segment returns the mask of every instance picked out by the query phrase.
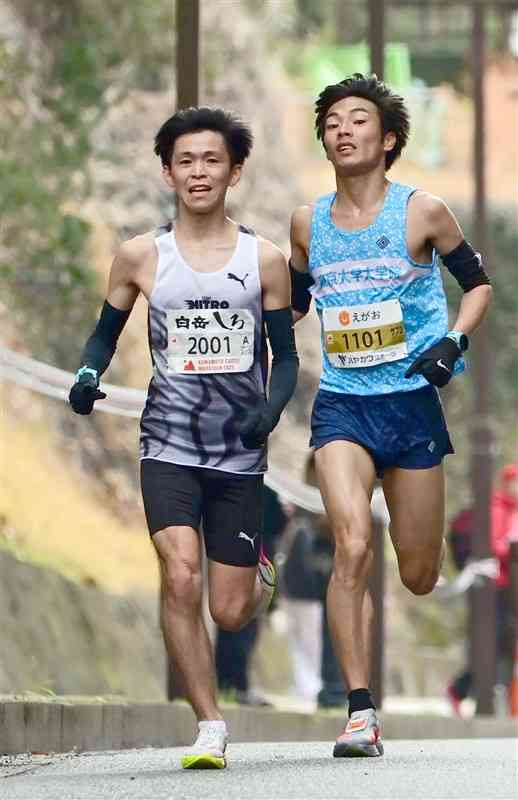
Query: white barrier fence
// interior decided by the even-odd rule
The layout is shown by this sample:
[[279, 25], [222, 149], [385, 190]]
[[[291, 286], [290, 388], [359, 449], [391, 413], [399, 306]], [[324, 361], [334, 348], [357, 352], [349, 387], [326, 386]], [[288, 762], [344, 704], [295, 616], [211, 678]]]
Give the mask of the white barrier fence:
[[[0, 377], [11, 381], [25, 388], [68, 403], [69, 391], [74, 381], [74, 374], [51, 366], [15, 352], [0, 344]], [[286, 501], [310, 512], [323, 513], [324, 509], [319, 490], [290, 477], [271, 464], [265, 478], [265, 483]], [[127, 388], [103, 382], [100, 388], [107, 394], [107, 398], [95, 406], [96, 411], [139, 419], [146, 399], [146, 391]], [[374, 513], [381, 513], [384, 503], [381, 492], [373, 501]]]
[[[51, 366], [10, 350], [0, 344], [0, 376], [30, 390], [67, 402], [69, 390], [74, 381], [74, 374]], [[271, 464], [265, 476], [265, 483], [283, 499], [307, 511], [315, 513], [323, 513], [324, 509], [320, 493], [317, 489], [290, 477]], [[447, 599], [466, 592], [477, 581], [496, 578], [498, 571], [498, 563], [496, 559], [490, 558], [470, 563], [450, 582], [440, 579], [433, 593], [440, 599]], [[139, 418], [145, 403], [146, 391], [127, 388], [103, 382], [100, 387], [108, 394], [106, 399], [96, 405], [96, 410], [128, 417]], [[382, 491], [376, 488], [372, 502], [373, 513], [388, 524], [389, 517]]]

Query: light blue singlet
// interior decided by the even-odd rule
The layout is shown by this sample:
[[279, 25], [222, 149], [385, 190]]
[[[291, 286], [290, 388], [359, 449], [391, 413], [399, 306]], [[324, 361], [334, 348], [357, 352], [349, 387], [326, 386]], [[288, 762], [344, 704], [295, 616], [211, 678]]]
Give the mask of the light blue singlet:
[[[336, 193], [319, 198], [315, 203], [311, 229], [309, 268], [315, 282], [311, 289], [322, 326], [323, 370], [319, 388], [332, 392], [361, 395], [374, 395], [415, 390], [429, 384], [423, 376], [415, 375], [408, 379], [404, 377], [405, 371], [421, 353], [445, 336], [448, 330], [447, 306], [437, 252], [433, 252], [432, 263], [422, 265], [413, 261], [407, 250], [407, 207], [409, 198], [417, 189], [397, 183], [389, 183], [383, 207], [375, 221], [367, 228], [350, 232], [337, 227], [332, 220], [331, 209]], [[380, 306], [384, 301], [397, 301], [389, 305], [397, 307], [399, 301], [404, 328], [407, 352], [403, 357], [394, 352], [396, 360], [375, 364], [381, 350], [364, 346], [382, 339], [382, 334], [376, 330], [376, 322]], [[333, 307], [345, 310], [345, 319], [354, 317], [357, 321], [353, 329], [332, 333], [337, 336], [349, 333], [349, 341], [364, 342], [353, 357], [366, 366], [339, 367], [332, 364], [325, 346], [331, 335], [324, 330], [324, 319], [335, 313], [324, 311]], [[456, 362], [455, 373], [464, 370], [463, 358]], [[370, 306], [361, 313], [354, 313], [354, 306]], [[341, 324], [336, 322], [330, 326], [335, 329]]]

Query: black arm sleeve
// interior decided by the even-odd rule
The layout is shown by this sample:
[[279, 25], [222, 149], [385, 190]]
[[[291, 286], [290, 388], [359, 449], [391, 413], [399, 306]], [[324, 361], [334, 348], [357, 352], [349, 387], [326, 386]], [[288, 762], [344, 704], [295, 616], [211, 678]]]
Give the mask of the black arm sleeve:
[[297, 380], [299, 361], [296, 349], [291, 306], [287, 308], [263, 312], [263, 317], [265, 322], [273, 357], [269, 387], [268, 409], [271, 413], [274, 425], [276, 425], [284, 408], [293, 394]]
[[441, 257], [443, 262], [449, 271], [460, 285], [464, 292], [467, 292], [479, 285], [490, 285], [491, 282], [482, 265], [482, 259], [480, 253], [477, 253], [467, 241], [463, 240], [453, 251]]
[[312, 297], [309, 288], [314, 282], [312, 276], [307, 272], [301, 272], [295, 269], [290, 260], [289, 264], [291, 280], [292, 293], [291, 297], [292, 301], [292, 308], [301, 313], [306, 314], [309, 309]]
[[86, 343], [81, 360], [81, 365], [96, 370], [98, 377], [107, 369], [115, 351], [118, 339], [132, 310], [120, 310], [105, 301], [96, 328]]

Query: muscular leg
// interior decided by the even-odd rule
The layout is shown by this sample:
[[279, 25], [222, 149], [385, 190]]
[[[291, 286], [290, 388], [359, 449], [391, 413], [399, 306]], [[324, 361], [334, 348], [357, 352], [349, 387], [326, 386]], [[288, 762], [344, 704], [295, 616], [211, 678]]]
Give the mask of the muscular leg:
[[[271, 597], [273, 589], [265, 585], [258, 574], [263, 568], [262, 546], [263, 488], [262, 476], [231, 475], [220, 473], [209, 478], [203, 508], [204, 531], [208, 565], [209, 610], [213, 619], [219, 627], [227, 631], [239, 631], [259, 613]], [[242, 562], [240, 566], [224, 563], [228, 561]]]
[[372, 561], [371, 537], [372, 533], [370, 501], [376, 476], [372, 459], [362, 447], [347, 441], [334, 441], [316, 451], [316, 463], [318, 480], [324, 503], [335, 540], [335, 556], [327, 596], [327, 610], [330, 630], [336, 655], [350, 691], [368, 686], [369, 670], [370, 631], [372, 613], [372, 602], [367, 589], [367, 579]]
[[391, 538], [396, 552], [402, 583], [413, 593], [417, 595], [427, 594], [433, 590], [438, 578], [445, 548], [443, 536], [445, 505], [444, 477], [442, 464], [428, 469], [413, 470], [396, 468], [387, 469], [383, 482], [383, 488], [391, 519], [390, 530]]
[[238, 631], [254, 618], [262, 602], [265, 589], [257, 573], [257, 567], [241, 567], [223, 564], [209, 559], [208, 565], [209, 583], [209, 607], [211, 615], [217, 625], [227, 631]]
[[181, 684], [198, 720], [217, 720], [222, 718], [216, 702], [216, 682], [212, 648], [202, 616], [202, 582], [200, 536], [193, 528], [186, 526], [173, 526], [158, 532], [152, 537], [159, 559], [161, 578], [161, 625], [168, 654], [172, 663], [178, 672]]

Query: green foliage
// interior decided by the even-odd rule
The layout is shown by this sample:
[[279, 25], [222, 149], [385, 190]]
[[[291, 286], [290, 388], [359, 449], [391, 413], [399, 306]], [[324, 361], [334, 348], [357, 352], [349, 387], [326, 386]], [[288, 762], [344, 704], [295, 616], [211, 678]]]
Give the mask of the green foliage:
[[[2, 83], [2, 99], [9, 112], [0, 122], [1, 149], [0, 156], [0, 180], [2, 187], [0, 206], [3, 234], [2, 293], [11, 311], [31, 320], [30, 325], [24, 325], [23, 335], [33, 352], [50, 360], [63, 356], [64, 345], [63, 328], [71, 323], [90, 322], [95, 302], [92, 275], [86, 263], [85, 249], [88, 241], [89, 226], [75, 214], [64, 210], [74, 191], [78, 199], [82, 196], [81, 182], [73, 178], [73, 171], [84, 165], [89, 154], [88, 136], [82, 128], [71, 124], [60, 109], [54, 114], [38, 109], [38, 116], [31, 114], [22, 99], [29, 78], [19, 50], [9, 52], [5, 42], [0, 42], [5, 75], [12, 77]], [[57, 362], [70, 367], [66, 360]], [[68, 313], [69, 304], [75, 305]]]
[[298, 27], [301, 34], [312, 32], [322, 27], [325, 23], [329, 14], [329, 4], [324, 4], [318, 0], [296, 0], [296, 6], [298, 17]]
[[411, 59], [412, 74], [429, 86], [438, 86], [444, 83], [449, 83], [461, 92], [464, 88], [464, 80], [465, 54], [444, 46], [439, 46], [432, 49], [414, 49], [411, 53]]
[[[488, 214], [488, 251], [484, 255], [484, 262], [493, 285], [493, 301], [487, 317], [488, 335], [490, 344], [489, 357], [490, 393], [489, 406], [491, 411], [490, 424], [495, 444], [494, 451], [495, 469], [514, 458], [518, 444], [518, 272], [516, 268], [516, 254], [518, 247], [518, 234], [515, 211], [492, 208]], [[464, 378], [453, 382], [443, 394], [447, 407], [449, 424], [454, 435], [454, 443], [458, 458], [453, 459], [447, 463], [449, 474], [456, 488], [450, 499], [453, 511], [459, 509], [469, 498], [467, 465], [472, 454], [470, 441], [474, 404], [474, 370], [469, 368]], [[460, 301], [460, 290], [453, 278], [444, 270], [445, 284], [451, 312], [449, 319], [453, 320]], [[467, 239], [476, 243], [470, 213], [465, 209], [457, 209], [456, 213]], [[471, 348], [467, 354], [468, 367], [472, 365], [473, 353], [476, 348], [476, 335]]]
[[[518, 394], [518, 271], [516, 267], [516, 254], [518, 250], [518, 229], [516, 225], [516, 214], [512, 210], [490, 209], [488, 216], [488, 252], [484, 254], [484, 262], [492, 282], [494, 295], [493, 303], [488, 316], [489, 336], [491, 344], [491, 371], [492, 375], [491, 396], [491, 405], [498, 417], [506, 416], [510, 412], [515, 414]], [[460, 212], [459, 216], [463, 222], [463, 228], [467, 238], [476, 241], [471, 221], [464, 212]]]
[[[469, 75], [469, 64], [472, 30], [472, 16], [468, 3], [437, 6], [427, 0], [415, 0], [413, 5], [386, 4], [385, 37], [387, 42], [403, 43], [410, 53], [413, 76], [431, 86], [450, 81], [460, 92], [469, 90], [466, 79]], [[294, 78], [298, 76], [305, 61], [305, 50], [310, 48], [317, 52], [322, 48], [323, 70], [327, 67], [326, 47], [331, 46], [357, 45], [369, 37], [369, 8], [367, 0], [290, 0], [289, 6], [293, 5], [291, 30], [276, 27], [277, 45], [282, 42], [282, 54], [286, 68]], [[508, 49], [508, 10], [494, 8], [487, 2], [486, 35], [488, 47], [499, 53]]]
[[491, 223], [491, 245], [487, 261], [487, 267], [492, 279], [494, 294], [494, 306], [489, 318], [489, 334], [491, 345], [491, 406], [495, 413], [496, 419], [504, 423], [506, 432], [506, 444], [510, 446], [509, 453], [504, 445], [504, 461], [510, 459], [516, 460], [516, 449], [518, 445], [518, 271], [516, 267], [516, 254], [518, 250], [518, 229], [516, 225], [516, 215], [500, 212], [492, 214]]
[[[347, 76], [357, 72], [365, 74], [370, 73], [370, 56], [368, 44], [365, 40], [352, 45], [327, 45], [310, 47], [306, 48], [306, 55], [299, 67], [303, 72], [305, 85], [316, 95], [326, 85], [339, 82]], [[409, 85], [411, 81], [410, 59], [408, 49], [405, 45], [397, 43], [387, 43], [385, 50], [385, 78], [392, 87], [404, 87]]]
[[25, 320], [30, 314], [31, 324], [24, 327], [23, 336], [34, 355], [70, 368], [75, 365], [74, 355], [69, 355], [64, 330], [72, 329], [80, 339], [92, 324], [98, 305], [94, 274], [88, 264], [89, 225], [81, 216], [81, 205], [90, 193], [89, 161], [92, 155], [92, 134], [110, 106], [120, 100], [130, 88], [163, 88], [164, 67], [171, 65], [171, 4], [149, 0], [47, 0], [44, 11], [30, 0], [8, 0], [21, 28], [15, 38], [0, 37], [0, 101], [5, 112], [0, 119], [0, 212], [2, 220], [2, 294], [15, 317], [19, 311]]

